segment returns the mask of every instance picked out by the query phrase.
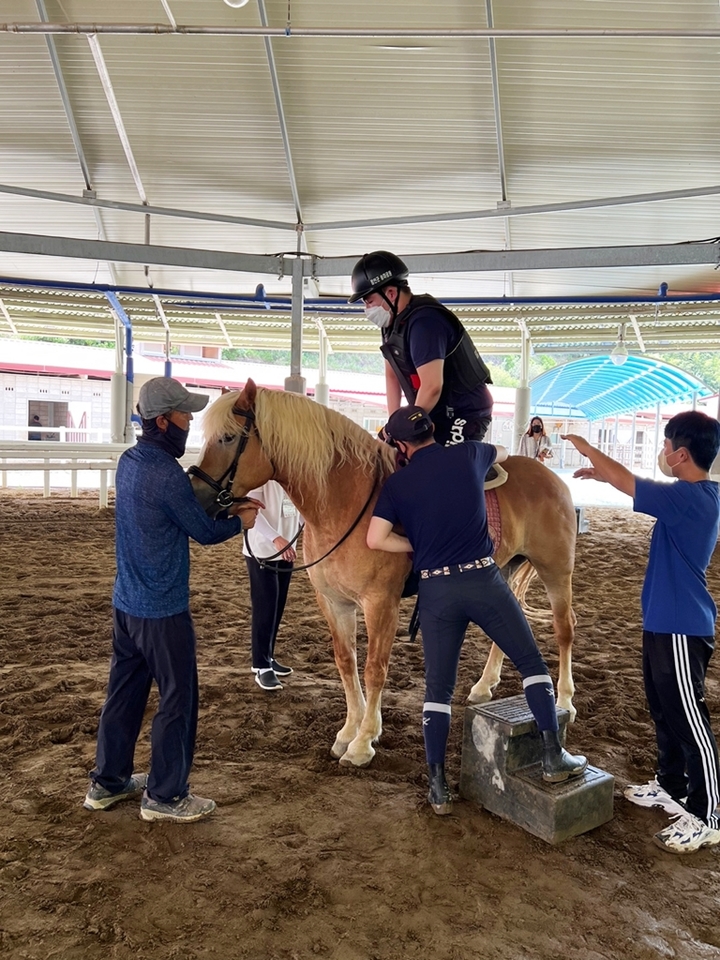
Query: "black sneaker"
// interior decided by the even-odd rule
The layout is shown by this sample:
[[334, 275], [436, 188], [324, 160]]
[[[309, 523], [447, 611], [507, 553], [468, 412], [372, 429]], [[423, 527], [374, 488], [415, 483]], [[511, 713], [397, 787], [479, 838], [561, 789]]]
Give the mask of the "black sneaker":
[[274, 672], [278, 677], [285, 677], [291, 675], [294, 669], [288, 666], [284, 666], [279, 663], [273, 659], [271, 665]]
[[267, 669], [259, 670], [255, 674], [255, 682], [264, 690], [270, 691], [281, 690], [282, 686], [272, 667]]

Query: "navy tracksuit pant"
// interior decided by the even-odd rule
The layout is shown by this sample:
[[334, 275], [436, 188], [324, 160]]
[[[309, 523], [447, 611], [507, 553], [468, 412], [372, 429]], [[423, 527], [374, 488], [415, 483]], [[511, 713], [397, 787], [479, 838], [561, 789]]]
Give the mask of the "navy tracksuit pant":
[[720, 828], [720, 818], [715, 814], [720, 798], [720, 772], [718, 768], [718, 753], [705, 700], [705, 677], [714, 646], [714, 638], [676, 634], [664, 634], [643, 631], [643, 674], [650, 713], [655, 724], [658, 753], [657, 781], [675, 799], [687, 798], [685, 805], [689, 812], [715, 829]]
[[251, 639], [252, 655], [252, 667], [261, 670], [270, 668], [274, 657], [275, 642], [286, 603], [293, 566], [291, 562], [281, 560], [273, 561], [262, 567], [256, 558], [245, 556], [249, 576], [252, 607]]
[[195, 631], [189, 611], [165, 618], [137, 618], [114, 608], [113, 649], [106, 701], [102, 709], [98, 732], [96, 768], [91, 774], [92, 779], [112, 792], [119, 792], [133, 773], [134, 752], [153, 679], [158, 684], [159, 707], [151, 723], [151, 758], [147, 792], [151, 799], [161, 802], [171, 802], [183, 798], [189, 791], [188, 777], [193, 760], [198, 716], [198, 684]]

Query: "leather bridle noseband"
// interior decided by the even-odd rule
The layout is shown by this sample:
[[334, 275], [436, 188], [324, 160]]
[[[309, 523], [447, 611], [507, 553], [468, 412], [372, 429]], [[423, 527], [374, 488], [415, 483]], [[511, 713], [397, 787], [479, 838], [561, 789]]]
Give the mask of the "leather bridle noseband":
[[246, 447], [252, 430], [257, 434], [254, 411], [250, 409], [244, 410], [233, 406], [231, 413], [235, 416], [245, 417], [246, 423], [245, 427], [238, 435], [238, 442], [234, 457], [230, 465], [217, 481], [194, 464], [187, 469], [188, 475], [197, 477], [212, 488], [216, 493], [215, 503], [220, 511], [229, 509], [233, 504], [248, 501], [247, 497], [234, 497], [232, 493], [232, 487], [240, 458]]

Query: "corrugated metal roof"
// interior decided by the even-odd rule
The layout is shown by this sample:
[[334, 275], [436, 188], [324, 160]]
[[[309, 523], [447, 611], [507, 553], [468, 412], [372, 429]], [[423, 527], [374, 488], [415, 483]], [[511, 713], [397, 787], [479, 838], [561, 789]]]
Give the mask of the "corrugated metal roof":
[[541, 416], [553, 415], [571, 418], [586, 418], [591, 420], [639, 410], [650, 410], [657, 404], [666, 404], [710, 396], [714, 392], [696, 378], [671, 365], [645, 357], [630, 357], [621, 365], [616, 365], [609, 356], [587, 358], [562, 365], [534, 379], [531, 384], [531, 405], [533, 412]]
[[[147, 231], [144, 214], [3, 193], [2, 185], [81, 198], [87, 187], [101, 200], [141, 204], [86, 34], [52, 36], [91, 182], [84, 180], [49, 54], [47, 35], [0, 31], [0, 210], [3, 231], [138, 243], [258, 254], [302, 250], [322, 258], [354, 257], [378, 247], [411, 254], [676, 243], [718, 235], [720, 194], [681, 197], [682, 190], [718, 187], [720, 65], [716, 37], [680, 36], [689, 31], [720, 31], [720, 9], [716, 0], [665, 0], [661, 3], [608, 0], [517, 0], [480, 4], [473, 0], [371, 0], [358, 6], [330, 0], [261, 0], [233, 10], [219, 0], [167, 0], [176, 23], [207, 28], [262, 27], [262, 13], [281, 36], [98, 33], [97, 38], [149, 206], [237, 217], [235, 224], [151, 214]], [[664, 281], [673, 293], [703, 294], [719, 289], [713, 263], [700, 265], [577, 268], [413, 275], [413, 287], [446, 298], [653, 295]], [[16, 252], [0, 238], [0, 277], [109, 283], [238, 294], [263, 282], [270, 294], [290, 295], [290, 277], [151, 265], [147, 276], [142, 264], [39, 256]], [[135, 0], [45, 0], [48, 20], [58, 24], [168, 24], [162, 4]], [[583, 316], [566, 311], [527, 308], [514, 313], [538, 321], [538, 351], [561, 340], [599, 350], [598, 330], [588, 336]], [[3, 0], [2, 19], [7, 25], [38, 23], [36, 0]], [[300, 36], [297, 30], [332, 26], [339, 34], [370, 26], [395, 30], [395, 36]], [[323, 277], [307, 291], [335, 297], [349, 293], [349, 276]], [[492, 315], [474, 312], [476, 340], [500, 344]], [[490, 9], [495, 28], [536, 34], [495, 39], [461, 34], [487, 28]], [[207, 326], [196, 312], [177, 326], [177, 338], [200, 335]], [[513, 209], [560, 203], [575, 205], [571, 210], [514, 216]], [[336, 340], [370, 347], [372, 334], [337, 329]], [[542, 36], [545, 29], [606, 31], [604, 36]], [[612, 36], [612, 29], [676, 32], [677, 36]], [[587, 206], [599, 200], [640, 195], [654, 199], [599, 207]], [[517, 327], [502, 343], [517, 349]], [[241, 329], [255, 335], [250, 317], [242, 317]], [[297, 232], [294, 185], [303, 223]], [[424, 29], [446, 33], [442, 36], [411, 36]], [[670, 327], [679, 315], [665, 312]]]

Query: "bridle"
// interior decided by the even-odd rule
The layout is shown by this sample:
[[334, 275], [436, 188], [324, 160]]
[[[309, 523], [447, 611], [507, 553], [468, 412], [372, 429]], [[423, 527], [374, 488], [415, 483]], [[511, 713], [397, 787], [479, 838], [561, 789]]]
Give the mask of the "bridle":
[[[254, 411], [250, 409], [244, 410], [233, 406], [232, 415], [240, 417], [244, 417], [246, 421], [245, 427], [238, 437], [238, 444], [231, 464], [217, 481], [196, 465], [191, 465], [187, 471], [188, 475], [197, 477], [212, 488], [216, 494], [215, 503], [220, 511], [229, 509], [233, 504], [248, 501], [248, 497], [233, 497], [232, 488], [239, 461], [253, 431], [259, 438]], [[373, 485], [365, 503], [351, 526], [335, 545], [318, 559], [310, 563], [293, 567], [297, 571], [309, 569], [325, 559], [346, 541], [359, 524], [370, 504], [381, 480], [382, 469], [379, 455], [375, 470]], [[282, 555], [283, 551], [260, 561], [252, 552], [245, 537], [251, 555], [264, 567], [268, 560], [272, 560]], [[302, 531], [302, 527], [292, 542], [296, 540]]]
[[245, 417], [245, 427], [238, 435], [237, 447], [231, 464], [217, 481], [194, 464], [187, 469], [188, 475], [197, 477], [212, 488], [216, 494], [214, 503], [220, 511], [229, 509], [233, 504], [248, 501], [247, 497], [233, 497], [232, 489], [240, 458], [246, 448], [252, 431], [257, 432], [254, 411], [250, 409], [244, 410], [234, 406], [231, 411], [234, 416]]

